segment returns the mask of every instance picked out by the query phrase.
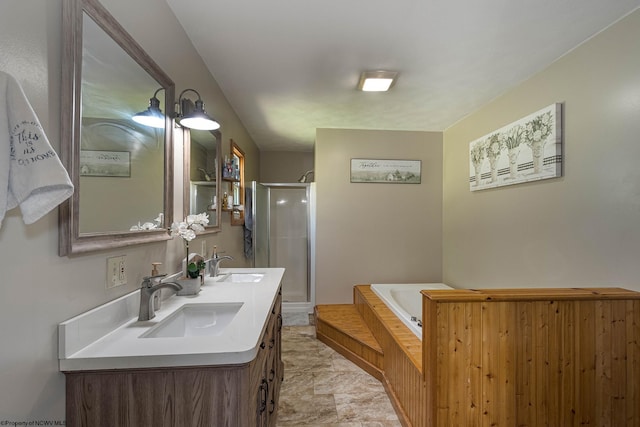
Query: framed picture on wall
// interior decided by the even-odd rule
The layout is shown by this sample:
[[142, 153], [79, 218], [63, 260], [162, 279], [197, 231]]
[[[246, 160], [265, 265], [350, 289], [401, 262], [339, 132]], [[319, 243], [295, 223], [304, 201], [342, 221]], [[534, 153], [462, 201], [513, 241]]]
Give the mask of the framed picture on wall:
[[109, 151], [87, 150], [81, 150], [80, 155], [80, 176], [110, 177], [131, 177], [130, 151]]
[[372, 159], [362, 159], [356, 158], [351, 160], [350, 182], [355, 183], [384, 183], [407, 184], [421, 184], [421, 160], [415, 160]]
[[481, 137], [469, 143], [469, 176], [470, 190], [474, 191], [503, 186], [558, 177], [562, 175], [562, 104], [555, 103]]

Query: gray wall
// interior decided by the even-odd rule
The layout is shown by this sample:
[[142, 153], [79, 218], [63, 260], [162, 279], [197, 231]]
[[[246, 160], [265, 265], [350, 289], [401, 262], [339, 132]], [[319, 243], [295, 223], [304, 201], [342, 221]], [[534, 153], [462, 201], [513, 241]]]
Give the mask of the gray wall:
[[[445, 131], [444, 136], [444, 205], [443, 240], [444, 254], [443, 273], [446, 284], [464, 288], [483, 287], [621, 286], [640, 291], [640, 166], [640, 24], [640, 10], [631, 15], [566, 55], [545, 70]], [[554, 102], [564, 103], [564, 174], [562, 178], [475, 192], [469, 192], [469, 142]]]
[[[442, 132], [367, 131], [359, 130], [317, 129], [315, 161], [317, 200], [316, 259], [316, 304], [351, 303], [353, 284], [368, 283], [439, 282], [441, 278], [442, 254], [441, 246], [442, 202]], [[350, 183], [350, 158], [409, 159], [422, 161], [422, 184]]]
[[[139, 288], [143, 275], [149, 275], [152, 261], [163, 261], [162, 271], [177, 271], [179, 260], [184, 255], [181, 241], [131, 247], [85, 255], [60, 258], [57, 254], [58, 238], [57, 209], [32, 225], [25, 226], [18, 209], [13, 209], [5, 218], [0, 229], [0, 343], [0, 420], [25, 421], [64, 420], [64, 375], [58, 372], [57, 349], [57, 323]], [[23, 87], [54, 149], [60, 153], [61, 13], [61, 0], [2, 0], [0, 8], [0, 69], [15, 76]], [[233, 138], [247, 154], [247, 176], [250, 181], [258, 176], [259, 152], [164, 1], [160, 0], [102, 0], [104, 4], [175, 82], [177, 93], [188, 87], [195, 87], [205, 100], [207, 110], [222, 123], [223, 151], [229, 153], [229, 138]], [[223, 232], [207, 238], [209, 249], [215, 244], [236, 257], [235, 265], [245, 265], [242, 255], [242, 227], [230, 227], [227, 215], [223, 220]], [[109, 290], [105, 289], [107, 256], [127, 255], [127, 285]], [[180, 132], [176, 132], [176, 177], [182, 177], [182, 141]], [[178, 179], [174, 193], [176, 219], [182, 216], [182, 184]]]
[[[296, 182], [305, 172], [314, 168], [314, 152], [290, 151], [262, 151], [260, 158], [260, 182], [271, 183], [287, 183]], [[314, 175], [309, 173], [310, 182], [314, 180]]]

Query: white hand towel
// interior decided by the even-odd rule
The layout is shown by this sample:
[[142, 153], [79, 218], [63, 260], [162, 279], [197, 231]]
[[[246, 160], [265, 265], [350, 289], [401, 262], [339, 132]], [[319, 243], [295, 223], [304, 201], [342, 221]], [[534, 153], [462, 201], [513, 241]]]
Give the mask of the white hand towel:
[[11, 76], [0, 71], [0, 226], [7, 211], [19, 205], [25, 223], [30, 224], [41, 218], [73, 194], [73, 185], [65, 169], [56, 153], [52, 148], [37, 117], [18, 82]]

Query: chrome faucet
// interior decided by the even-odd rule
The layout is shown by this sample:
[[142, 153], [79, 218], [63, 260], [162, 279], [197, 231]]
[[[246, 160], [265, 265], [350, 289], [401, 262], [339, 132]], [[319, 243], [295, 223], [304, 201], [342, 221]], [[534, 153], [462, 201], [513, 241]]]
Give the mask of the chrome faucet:
[[163, 288], [171, 288], [177, 291], [182, 290], [182, 286], [177, 283], [171, 282], [161, 282], [161, 281], [154, 285], [152, 280], [167, 276], [165, 274], [154, 276], [144, 277], [140, 292], [140, 304], [138, 321], [145, 321], [155, 318], [155, 312], [152, 301], [153, 294]]
[[221, 261], [226, 259], [231, 260], [233, 260], [233, 257], [229, 256], [218, 256], [217, 253], [214, 253], [214, 256], [210, 259], [207, 262], [209, 266], [209, 273], [210, 277], [217, 277], [219, 274], [219, 265]]

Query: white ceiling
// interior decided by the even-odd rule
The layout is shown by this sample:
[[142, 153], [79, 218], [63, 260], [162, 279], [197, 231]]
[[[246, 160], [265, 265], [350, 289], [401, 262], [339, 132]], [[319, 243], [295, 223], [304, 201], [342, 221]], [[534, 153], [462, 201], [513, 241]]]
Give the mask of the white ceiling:
[[[207, 65], [230, 103], [261, 150], [313, 150], [316, 128], [330, 128], [441, 131], [517, 84], [543, 69], [558, 58], [639, 6], [640, 0], [274, 0], [166, 0]], [[363, 93], [355, 90], [361, 70], [397, 70], [400, 74], [396, 84], [389, 93]]]

